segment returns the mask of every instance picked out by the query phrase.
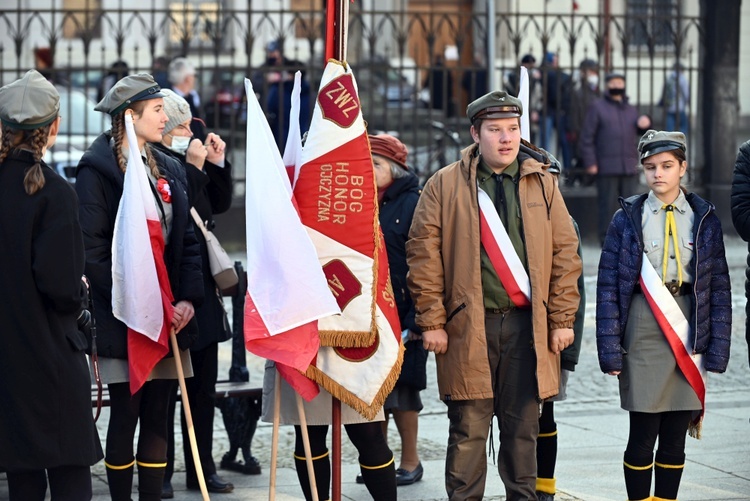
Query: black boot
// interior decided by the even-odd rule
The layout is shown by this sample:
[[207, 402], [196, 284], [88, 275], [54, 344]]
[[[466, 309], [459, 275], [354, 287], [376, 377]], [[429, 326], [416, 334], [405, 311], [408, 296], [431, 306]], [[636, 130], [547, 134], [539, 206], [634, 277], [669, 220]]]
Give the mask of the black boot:
[[135, 461], [131, 461], [129, 464], [121, 465], [114, 465], [105, 459], [105, 464], [109, 490], [112, 501], [131, 501], [133, 472]]
[[138, 483], [139, 501], [160, 501], [162, 492], [163, 482], [166, 466], [166, 459], [153, 461], [151, 460], [139, 460], [137, 461], [138, 469]]
[[397, 499], [396, 490], [396, 477], [395, 462], [393, 458], [387, 463], [382, 465], [370, 466], [360, 464], [361, 471], [364, 482], [374, 501], [394, 501]]
[[[322, 455], [312, 458], [314, 472], [318, 497], [319, 501], [324, 501], [329, 499], [331, 471], [330, 466], [330, 456], [328, 450]], [[306, 461], [304, 456], [300, 457], [295, 453], [294, 458], [297, 475], [306, 500], [311, 501], [312, 497], [309, 478]]]
[[675, 455], [666, 454], [658, 450], [656, 454], [655, 471], [655, 484], [654, 497], [666, 500], [676, 500], [684, 467], [685, 454]]
[[653, 455], [639, 457], [631, 455], [627, 450], [624, 455], [624, 474], [627, 493], [629, 501], [638, 501], [650, 499], [651, 484], [653, 465]]
[[539, 420], [539, 426], [540, 426], [536, 449], [537, 455], [537, 475], [536, 486], [537, 496], [545, 501], [550, 500], [554, 500], [554, 496], [556, 492], [555, 470], [558, 446], [558, 435], [557, 426], [554, 417], [554, 411], [553, 402], [545, 402], [543, 406], [542, 414]]

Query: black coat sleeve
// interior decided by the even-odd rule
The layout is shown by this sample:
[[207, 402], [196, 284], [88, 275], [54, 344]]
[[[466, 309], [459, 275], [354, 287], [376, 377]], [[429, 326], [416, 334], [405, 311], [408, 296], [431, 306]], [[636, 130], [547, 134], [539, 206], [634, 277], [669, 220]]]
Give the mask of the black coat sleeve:
[[750, 140], [740, 146], [734, 167], [731, 191], [731, 211], [733, 224], [740, 237], [744, 240], [750, 242]]
[[232, 166], [226, 159], [224, 167], [220, 167], [210, 162], [206, 162], [204, 166], [205, 171], [210, 181], [206, 187], [207, 192], [211, 208], [212, 214], [220, 214], [229, 210], [232, 203], [233, 186], [232, 173]]
[[112, 290], [112, 260], [111, 249], [114, 226], [107, 203], [107, 192], [99, 175], [91, 168], [83, 168], [79, 167], [75, 187], [79, 200], [79, 218], [83, 236], [86, 257], [85, 272], [91, 284], [92, 289], [99, 292], [104, 296], [108, 296], [108, 291]]

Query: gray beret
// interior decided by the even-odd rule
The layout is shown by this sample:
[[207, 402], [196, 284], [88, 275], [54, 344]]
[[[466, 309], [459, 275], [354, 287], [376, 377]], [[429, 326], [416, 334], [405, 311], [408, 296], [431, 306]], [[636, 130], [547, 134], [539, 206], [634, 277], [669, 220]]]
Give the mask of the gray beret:
[[648, 130], [639, 141], [638, 148], [640, 160], [642, 161], [646, 158], [663, 152], [680, 149], [684, 152], [686, 151], [686, 136], [681, 132], [677, 132]]
[[168, 133], [184, 122], [192, 119], [192, 116], [189, 105], [185, 99], [170, 89], [163, 89], [160, 91], [164, 96], [164, 110], [169, 120], [165, 126], [164, 133]]
[[124, 77], [115, 84], [95, 107], [96, 111], [104, 112], [114, 116], [125, 109], [134, 102], [157, 98], [161, 98], [165, 95], [160, 92], [160, 87], [150, 74], [141, 73]]
[[503, 91], [493, 91], [477, 99], [469, 104], [466, 111], [468, 117], [473, 124], [476, 119], [501, 118], [507, 118], [520, 117], [523, 112], [523, 108], [521, 100]]
[[58, 115], [59, 109], [59, 94], [55, 87], [43, 76], [37, 70], [30, 70], [20, 79], [0, 88], [0, 119], [3, 126], [14, 129], [30, 130], [46, 126], [53, 122]]

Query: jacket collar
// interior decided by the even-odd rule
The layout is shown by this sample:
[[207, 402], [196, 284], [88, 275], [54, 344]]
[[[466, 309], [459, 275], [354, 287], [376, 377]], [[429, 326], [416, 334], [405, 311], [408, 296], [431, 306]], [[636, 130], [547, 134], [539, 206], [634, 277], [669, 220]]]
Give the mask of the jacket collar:
[[[517, 158], [519, 163], [521, 177], [534, 173], [538, 173], [544, 175], [550, 164], [546, 155], [534, 145], [522, 140]], [[460, 169], [467, 181], [471, 182], [472, 178], [476, 178], [476, 174], [479, 161], [479, 155], [478, 144], [475, 143], [461, 151]]]

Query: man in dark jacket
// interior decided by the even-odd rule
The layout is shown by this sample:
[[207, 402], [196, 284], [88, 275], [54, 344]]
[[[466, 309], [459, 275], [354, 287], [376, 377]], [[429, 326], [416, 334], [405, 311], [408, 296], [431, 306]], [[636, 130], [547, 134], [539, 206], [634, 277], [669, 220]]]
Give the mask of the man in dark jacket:
[[[597, 62], [591, 59], [584, 59], [580, 64], [578, 81], [571, 95], [570, 108], [567, 132], [572, 155], [574, 159], [573, 164], [575, 172], [569, 171], [565, 180], [566, 184], [571, 184], [576, 180], [583, 180], [585, 170], [580, 153], [579, 143], [582, 127], [589, 108], [594, 101], [601, 97], [599, 81], [599, 67]], [[587, 178], [584, 182], [588, 183]]]
[[[731, 195], [731, 210], [733, 223], [740, 237], [746, 242], [750, 242], [750, 140], [740, 146], [734, 168]], [[746, 298], [750, 300], [750, 246], [747, 261], [745, 291]], [[746, 340], [750, 346], [750, 301], [747, 301], [745, 307], [747, 316], [746, 321]]]
[[606, 92], [603, 97], [593, 102], [587, 111], [580, 137], [580, 154], [587, 171], [590, 175], [596, 175], [599, 219], [598, 230], [600, 241], [603, 243], [610, 220], [617, 208], [618, 197], [628, 197], [638, 192], [638, 165], [637, 146], [638, 138], [650, 127], [651, 119], [645, 115], [639, 116], [637, 108], [629, 103], [626, 94], [626, 80], [623, 74], [609, 74], [606, 78]]

